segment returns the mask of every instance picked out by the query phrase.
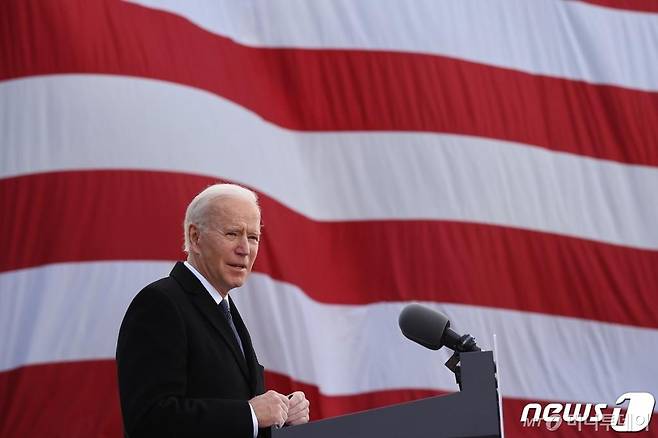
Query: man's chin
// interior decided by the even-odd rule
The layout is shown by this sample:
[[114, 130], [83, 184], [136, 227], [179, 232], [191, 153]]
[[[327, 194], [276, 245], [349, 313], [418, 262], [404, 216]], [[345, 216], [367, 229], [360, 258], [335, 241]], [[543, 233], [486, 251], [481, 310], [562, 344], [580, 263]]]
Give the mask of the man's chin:
[[240, 278], [234, 279], [234, 280], [231, 285], [233, 289], [234, 288], [238, 288], [241, 287], [245, 284], [246, 280], [246, 275], [244, 278]]
[[224, 276], [226, 283], [232, 288], [236, 288], [240, 287], [244, 285], [247, 279], [249, 271], [239, 273], [237, 272], [232, 272]]

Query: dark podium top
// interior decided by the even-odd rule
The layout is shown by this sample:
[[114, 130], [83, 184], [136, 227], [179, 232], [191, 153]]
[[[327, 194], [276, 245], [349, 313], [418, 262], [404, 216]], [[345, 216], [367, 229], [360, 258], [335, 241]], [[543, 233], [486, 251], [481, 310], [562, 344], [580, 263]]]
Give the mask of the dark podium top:
[[461, 392], [419, 400], [318, 421], [298, 426], [285, 428], [273, 431], [273, 438], [321, 438], [374, 437], [382, 438], [449, 437], [501, 437], [500, 418], [495, 367], [492, 351], [482, 352], [461, 353]]

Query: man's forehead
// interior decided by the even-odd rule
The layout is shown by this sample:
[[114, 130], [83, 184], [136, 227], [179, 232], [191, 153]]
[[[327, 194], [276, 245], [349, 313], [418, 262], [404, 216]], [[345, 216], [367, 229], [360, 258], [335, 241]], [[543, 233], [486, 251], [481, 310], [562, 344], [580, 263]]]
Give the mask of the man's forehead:
[[215, 198], [209, 205], [206, 213], [209, 220], [214, 222], [218, 222], [225, 225], [231, 224], [256, 227], [260, 227], [260, 212], [257, 206], [250, 201], [238, 198]]

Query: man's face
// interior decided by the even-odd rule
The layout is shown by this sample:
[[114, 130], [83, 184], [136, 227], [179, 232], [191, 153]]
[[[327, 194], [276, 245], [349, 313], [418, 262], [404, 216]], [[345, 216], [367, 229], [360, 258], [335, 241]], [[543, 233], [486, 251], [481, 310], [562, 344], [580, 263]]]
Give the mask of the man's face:
[[200, 227], [191, 224], [189, 230], [192, 243], [191, 247], [196, 267], [223, 296], [233, 288], [242, 286], [251, 270], [257, 255], [260, 237], [260, 214], [257, 207], [247, 200], [236, 197], [225, 196], [213, 200], [208, 208], [205, 223]]

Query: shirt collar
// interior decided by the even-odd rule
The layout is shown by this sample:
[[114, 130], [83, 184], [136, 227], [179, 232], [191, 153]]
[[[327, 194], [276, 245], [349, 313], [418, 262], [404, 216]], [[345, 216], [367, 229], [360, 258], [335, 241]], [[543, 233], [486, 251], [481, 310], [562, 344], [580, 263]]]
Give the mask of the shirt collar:
[[[224, 299], [218, 291], [212, 286], [208, 280], [191, 265], [188, 261], [183, 261], [184, 265], [193, 273], [202, 284], [207, 291], [211, 296], [217, 305]], [[227, 299], [227, 303], [230, 310], [230, 303]], [[226, 297], [228, 299], [228, 293]]]

